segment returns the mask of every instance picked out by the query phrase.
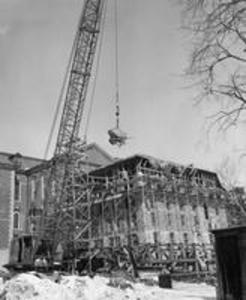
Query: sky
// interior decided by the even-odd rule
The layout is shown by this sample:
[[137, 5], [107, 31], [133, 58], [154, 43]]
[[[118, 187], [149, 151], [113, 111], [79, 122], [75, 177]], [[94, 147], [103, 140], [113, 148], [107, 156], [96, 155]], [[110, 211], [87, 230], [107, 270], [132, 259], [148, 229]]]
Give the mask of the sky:
[[[246, 148], [244, 134], [245, 124], [231, 130], [225, 135], [214, 133], [208, 137], [206, 123], [207, 117], [217, 108], [205, 103], [199, 106], [194, 106], [194, 98], [196, 90], [187, 88], [188, 83], [182, 74], [188, 62], [191, 45], [189, 34], [181, 29], [180, 7], [169, 0], [119, 0], [119, 48], [120, 104], [121, 111], [120, 126], [130, 137], [126, 146], [119, 148], [111, 146], [108, 142], [107, 130], [115, 126], [115, 77], [114, 0], [108, 0], [108, 5], [94, 101], [88, 134], [88, 142], [95, 142], [115, 157], [124, 157], [138, 153], [148, 154], [166, 160], [171, 160], [186, 165], [193, 163], [195, 166], [216, 171], [227, 161], [234, 170], [234, 176], [238, 183], [246, 186], [246, 178], [244, 174], [245, 158], [241, 155]], [[0, 151], [19, 152], [25, 155], [43, 158], [57, 102], [61, 89], [83, 1], [78, 0], [0, 0]], [[88, 93], [87, 108], [90, 98], [90, 89]], [[85, 110], [84, 118], [88, 114]], [[83, 135], [83, 126], [80, 134]], [[52, 140], [54, 145], [56, 137]]]

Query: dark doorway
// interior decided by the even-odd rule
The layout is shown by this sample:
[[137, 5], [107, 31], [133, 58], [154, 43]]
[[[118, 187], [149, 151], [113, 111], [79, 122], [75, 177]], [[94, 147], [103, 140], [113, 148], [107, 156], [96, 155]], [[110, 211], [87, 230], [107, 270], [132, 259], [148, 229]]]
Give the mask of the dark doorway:
[[238, 236], [232, 235], [233, 236], [220, 237], [216, 239], [216, 245], [217, 257], [219, 269], [218, 278], [221, 282], [221, 286], [223, 290], [221, 294], [222, 298], [218, 298], [224, 300], [228, 299], [233, 300], [242, 300], [242, 291], [241, 276], [240, 261], [240, 257], [238, 241]]

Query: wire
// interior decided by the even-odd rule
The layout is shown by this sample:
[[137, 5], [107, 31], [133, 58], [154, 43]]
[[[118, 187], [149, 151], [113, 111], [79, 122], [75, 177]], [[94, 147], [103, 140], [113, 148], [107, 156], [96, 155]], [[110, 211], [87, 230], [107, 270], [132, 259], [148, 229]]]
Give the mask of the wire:
[[106, 16], [108, 1], [109, 0], [105, 0], [105, 4], [103, 13], [101, 31], [102, 33], [99, 40], [98, 54], [96, 59], [95, 70], [95, 77], [93, 83], [92, 91], [91, 96], [90, 103], [87, 116], [85, 127], [84, 135], [84, 139], [86, 142], [90, 122], [91, 118], [92, 110], [95, 98], [95, 94], [97, 83], [99, 66], [100, 64], [100, 60], [102, 49], [102, 48], [104, 37], [105, 30]]
[[119, 44], [118, 37], [118, 2], [119, 1], [115, 0], [115, 19], [114, 17], [115, 25], [115, 79], [116, 105], [116, 127], [119, 128], [120, 106], [120, 102], [119, 86], [119, 47], [118, 42]]

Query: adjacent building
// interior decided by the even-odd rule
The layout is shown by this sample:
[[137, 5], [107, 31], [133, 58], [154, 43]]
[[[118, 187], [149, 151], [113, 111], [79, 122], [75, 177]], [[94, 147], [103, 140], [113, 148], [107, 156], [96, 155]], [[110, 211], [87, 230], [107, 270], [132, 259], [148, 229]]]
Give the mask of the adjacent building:
[[[42, 208], [45, 192], [45, 185], [47, 178], [47, 173], [49, 166], [49, 162], [44, 160], [26, 156], [22, 156], [20, 153], [12, 154], [13, 153], [0, 152], [0, 265], [7, 263], [9, 259], [10, 249], [10, 244], [13, 237], [26, 233], [30, 233], [35, 230], [35, 226], [30, 218], [33, 209]], [[95, 143], [94, 143], [87, 146], [86, 155], [81, 162], [84, 168], [87, 172], [113, 162], [113, 158]]]

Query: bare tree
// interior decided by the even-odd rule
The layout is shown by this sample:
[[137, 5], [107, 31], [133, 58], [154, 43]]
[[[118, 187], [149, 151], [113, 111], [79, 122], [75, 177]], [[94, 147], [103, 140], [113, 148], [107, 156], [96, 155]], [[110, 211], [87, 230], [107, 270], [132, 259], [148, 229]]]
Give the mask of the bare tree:
[[212, 124], [218, 125], [220, 130], [225, 130], [241, 121], [246, 121], [246, 0], [180, 0], [180, 4], [184, 6], [184, 25], [191, 30], [192, 34], [193, 43], [189, 66], [186, 72], [187, 74], [199, 88], [199, 101], [205, 98], [214, 101], [218, 101], [219, 109], [213, 116]]
[[228, 191], [232, 190], [234, 187], [238, 186], [238, 175], [240, 172], [239, 168], [238, 161], [232, 160], [232, 158], [227, 156], [223, 158], [216, 169], [216, 173], [217, 173], [222, 184]]
[[217, 173], [221, 181], [223, 186], [227, 189], [228, 193], [228, 198], [226, 203], [229, 215], [229, 219], [230, 225], [246, 225], [246, 194], [244, 188], [238, 186], [238, 178], [239, 168], [240, 168], [239, 164], [231, 160], [228, 156], [222, 160], [220, 165], [217, 170]]

